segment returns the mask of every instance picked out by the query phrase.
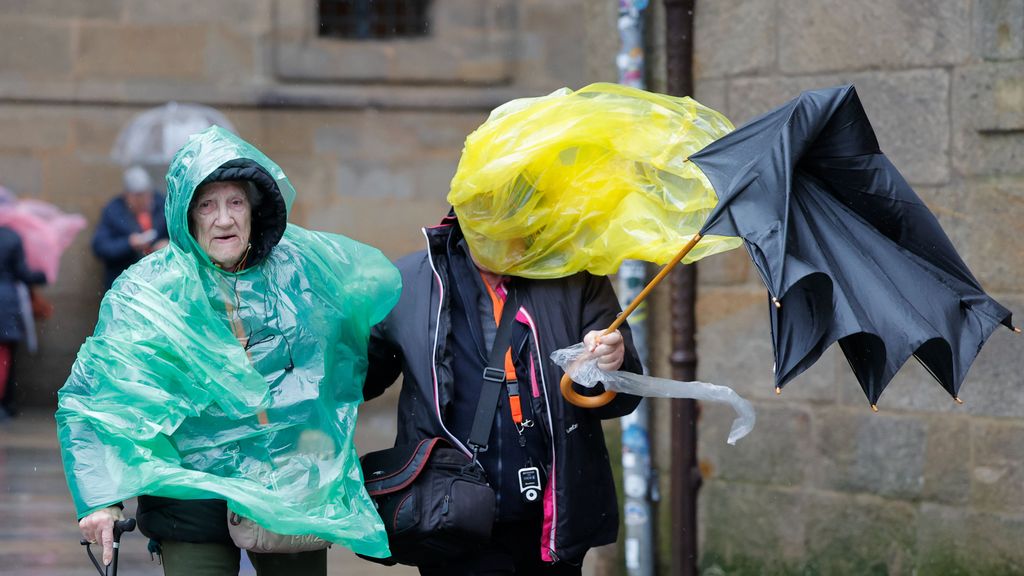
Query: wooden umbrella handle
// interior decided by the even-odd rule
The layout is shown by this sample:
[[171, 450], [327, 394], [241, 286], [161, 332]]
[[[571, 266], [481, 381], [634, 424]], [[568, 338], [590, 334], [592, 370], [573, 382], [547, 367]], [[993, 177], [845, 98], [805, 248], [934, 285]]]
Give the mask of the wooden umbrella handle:
[[[700, 240], [702, 236], [698, 233], [694, 235], [688, 243], [659, 272], [635, 298], [630, 304], [600, 336], [603, 336], [615, 331], [650, 293], [693, 248]], [[595, 396], [585, 396], [578, 393], [572, 387], [573, 382], [569, 374], [563, 374], [560, 383], [560, 389], [563, 396], [569, 403], [582, 408], [596, 408], [606, 405], [615, 398], [616, 393], [612, 391], [607, 391]]]

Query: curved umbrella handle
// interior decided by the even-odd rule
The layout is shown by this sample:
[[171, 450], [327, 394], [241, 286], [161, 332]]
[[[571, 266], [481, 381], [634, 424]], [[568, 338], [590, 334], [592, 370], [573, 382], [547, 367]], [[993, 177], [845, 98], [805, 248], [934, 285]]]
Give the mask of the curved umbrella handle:
[[[701, 239], [701, 234], [697, 233], [690, 240], [671, 261], [667, 263], [610, 326], [602, 332], [602, 336], [615, 331], [649, 294], [692, 249]], [[564, 398], [573, 405], [584, 408], [597, 408], [606, 405], [615, 398], [616, 393], [612, 391], [606, 391], [596, 396], [585, 396], [578, 393], [572, 388], [573, 381], [568, 374], [563, 374], [560, 383], [560, 390]]]

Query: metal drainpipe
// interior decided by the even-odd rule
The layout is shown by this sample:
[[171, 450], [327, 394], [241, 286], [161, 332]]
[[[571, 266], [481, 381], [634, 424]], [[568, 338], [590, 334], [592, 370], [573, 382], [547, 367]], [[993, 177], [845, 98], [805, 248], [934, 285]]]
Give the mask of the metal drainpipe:
[[[702, 481], [697, 459], [697, 423], [699, 408], [694, 400], [675, 399], [671, 401], [672, 410], [671, 425], [671, 469], [670, 508], [673, 548], [671, 576], [696, 576], [698, 555], [697, 530], [697, 495]], [[696, 379], [695, 310], [697, 271], [696, 264], [678, 266], [671, 276], [672, 378], [687, 381]], [[666, 39], [667, 93], [678, 96], [693, 95], [693, 28], [696, 0], [664, 0], [666, 27]]]
[[[625, 500], [623, 504], [625, 567], [627, 576], [654, 576], [656, 563], [652, 505], [653, 475], [651, 465], [649, 422], [649, 402], [644, 398], [634, 412], [621, 418], [623, 489]], [[644, 38], [643, 16], [649, 0], [616, 0], [619, 10], [617, 26], [620, 34], [620, 49], [616, 58], [620, 84], [643, 89], [645, 85]], [[625, 308], [641, 292], [648, 280], [645, 262], [628, 260], [622, 263], [618, 273], [618, 294], [621, 305]], [[648, 362], [649, 349], [647, 345], [648, 307], [645, 301], [634, 312], [630, 320], [634, 343], [645, 369]]]

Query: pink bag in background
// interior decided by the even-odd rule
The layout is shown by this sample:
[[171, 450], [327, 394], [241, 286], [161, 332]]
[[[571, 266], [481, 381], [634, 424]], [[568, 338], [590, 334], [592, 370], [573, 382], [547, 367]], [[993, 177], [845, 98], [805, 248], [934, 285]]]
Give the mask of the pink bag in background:
[[0, 187], [0, 226], [6, 226], [14, 230], [22, 239], [27, 263], [29, 268], [45, 272], [48, 284], [52, 284], [57, 280], [61, 256], [87, 224], [86, 219], [82, 215], [65, 213], [51, 203], [33, 199], [19, 199], [3, 187]]

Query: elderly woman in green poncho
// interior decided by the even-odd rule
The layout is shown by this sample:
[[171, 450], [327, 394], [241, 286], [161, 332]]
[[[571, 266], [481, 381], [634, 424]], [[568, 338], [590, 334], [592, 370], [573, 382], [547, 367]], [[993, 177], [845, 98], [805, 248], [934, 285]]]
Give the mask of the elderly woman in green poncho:
[[[125, 271], [104, 298], [95, 334], [83, 344], [69, 379], [60, 392], [57, 419], [65, 470], [84, 538], [104, 545], [104, 562], [109, 563], [112, 523], [123, 516], [121, 501], [137, 496], [139, 529], [162, 547], [165, 574], [238, 574], [240, 555], [227, 527], [229, 520], [246, 518], [277, 534], [312, 535], [370, 556], [388, 556], [386, 534], [363, 487], [352, 438], [366, 365], [368, 330], [394, 306], [400, 290], [399, 275], [379, 251], [340, 236], [309, 231], [286, 222], [295, 191], [279, 167], [257, 149], [217, 126], [191, 138], [176, 156], [168, 172], [167, 218], [171, 244]], [[249, 553], [260, 574], [325, 574], [327, 557], [323, 549], [290, 554]]]

